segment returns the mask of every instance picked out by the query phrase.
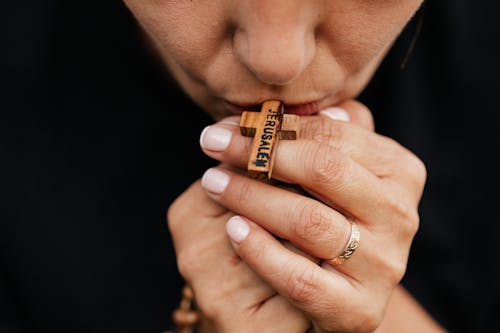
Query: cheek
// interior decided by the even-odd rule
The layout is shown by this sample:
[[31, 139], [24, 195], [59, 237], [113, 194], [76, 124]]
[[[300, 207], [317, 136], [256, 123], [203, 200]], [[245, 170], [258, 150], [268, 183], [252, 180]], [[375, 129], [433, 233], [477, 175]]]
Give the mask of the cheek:
[[356, 73], [361, 71], [368, 65], [379, 59], [397, 37], [422, 3], [422, 0], [383, 0], [379, 1], [344, 1], [341, 8], [337, 7], [330, 13], [329, 18], [321, 28], [331, 52], [347, 73]]
[[195, 77], [201, 78], [203, 73], [216, 56], [227, 35], [228, 25], [226, 18], [221, 6], [211, 5], [211, 2], [178, 1], [161, 1], [129, 0], [126, 3], [140, 24], [154, 42], [168, 62], [172, 62], [182, 67], [184, 71]]

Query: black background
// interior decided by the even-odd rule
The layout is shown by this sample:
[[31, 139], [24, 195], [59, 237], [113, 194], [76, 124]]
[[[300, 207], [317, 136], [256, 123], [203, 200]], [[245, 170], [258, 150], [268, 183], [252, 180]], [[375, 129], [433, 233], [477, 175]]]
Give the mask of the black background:
[[[170, 327], [170, 313], [178, 302], [181, 285], [164, 215], [170, 202], [214, 162], [203, 156], [197, 143], [200, 132], [211, 120], [168, 80], [161, 65], [147, 51], [131, 15], [120, 1], [78, 1], [12, 1], [2, 4], [0, 68], [0, 176], [0, 332], [160, 332]], [[500, 332], [498, 216], [498, 121], [499, 35], [497, 2], [444, 0], [427, 2], [401, 36], [360, 99], [373, 110], [377, 131], [394, 138], [420, 156], [428, 167], [428, 180], [421, 205], [421, 226], [412, 249], [408, 271], [403, 283], [440, 323], [453, 332]], [[423, 27], [405, 68], [400, 69], [421, 17]]]

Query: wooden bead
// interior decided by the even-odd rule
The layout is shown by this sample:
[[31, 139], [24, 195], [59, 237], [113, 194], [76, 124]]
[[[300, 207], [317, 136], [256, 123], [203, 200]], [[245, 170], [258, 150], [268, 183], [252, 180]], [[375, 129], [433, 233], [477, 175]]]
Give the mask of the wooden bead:
[[[201, 314], [197, 311], [191, 309], [194, 298], [194, 293], [191, 287], [186, 284], [182, 290], [182, 298], [180, 302], [179, 306], [172, 314], [172, 318], [174, 323], [177, 327], [176, 333], [194, 333], [194, 328], [197, 323], [201, 320]], [[167, 333], [175, 333], [173, 332], [164, 332]]]
[[180, 327], [177, 332], [178, 333], [194, 333], [194, 329], [191, 327]]
[[194, 293], [192, 289], [187, 285], [186, 284], [183, 288], [182, 293], [183, 297], [190, 300], [194, 298]]
[[194, 311], [188, 311], [179, 309], [174, 311], [173, 316], [173, 320], [176, 325], [181, 326], [193, 325], [197, 323], [200, 319], [200, 315], [198, 312]]
[[180, 303], [180, 304], [179, 308], [185, 310], [190, 310], [191, 308], [191, 301], [186, 299], [182, 299]]

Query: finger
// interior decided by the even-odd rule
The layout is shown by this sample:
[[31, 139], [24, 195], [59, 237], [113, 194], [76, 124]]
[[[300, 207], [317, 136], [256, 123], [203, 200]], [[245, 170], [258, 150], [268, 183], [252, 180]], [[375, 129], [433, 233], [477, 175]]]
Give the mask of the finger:
[[[255, 309], [255, 313], [250, 319], [253, 323], [251, 332], [281, 333], [285, 332], [290, 333], [304, 333], [310, 326], [310, 320], [298, 309], [291, 304], [281, 295], [278, 294], [265, 302]], [[226, 332], [242, 332], [241, 322], [236, 322], [234, 327]], [[287, 318], [287, 320], [279, 320], [279, 318]], [[262, 322], [265, 326], [258, 326]], [[272, 326], [268, 324], [272, 322]]]
[[350, 225], [344, 216], [333, 209], [316, 200], [273, 186], [218, 168], [208, 170], [203, 176], [202, 185], [213, 199], [239, 214], [249, 218], [280, 238], [288, 240], [301, 250], [316, 258], [329, 259], [333, 258], [341, 253], [350, 232]]
[[296, 183], [328, 205], [337, 209], [344, 214], [369, 224], [378, 221], [385, 221], [392, 220], [393, 206], [398, 203], [387, 188], [378, 177], [345, 155], [330, 146], [312, 141], [283, 141], [280, 145], [279, 155], [277, 154], [273, 171], [276, 178], [286, 182]]
[[[224, 214], [230, 214], [227, 208], [222, 206], [208, 196], [201, 186], [201, 180], [197, 180], [185, 191], [176, 198], [168, 208], [167, 213], [167, 221], [170, 232], [173, 238], [174, 246], [178, 249], [184, 247], [184, 241], [189, 241], [190, 235], [195, 235], [202, 231], [207, 231], [207, 223], [185, 223], [192, 216], [197, 216], [203, 220], [210, 218], [218, 217]], [[198, 203], [195, 205], [192, 204], [193, 201]]]
[[358, 101], [350, 99], [336, 106], [325, 109], [319, 112], [320, 115], [325, 116], [333, 120], [338, 121], [349, 122], [355, 124], [372, 132], [373, 132], [375, 128], [373, 116], [370, 110], [363, 104]]
[[314, 263], [319, 264], [321, 261], [321, 259], [313, 256], [301, 250], [295, 246], [290, 241], [286, 240], [281, 240], [281, 243], [289, 250], [294, 253], [302, 256]]
[[[388, 151], [384, 144], [388, 144], [390, 140], [384, 140], [384, 138], [352, 123], [347, 123], [344, 121], [332, 121], [331, 117], [327, 116], [322, 117], [316, 116], [310, 116], [308, 117], [301, 117], [301, 123], [300, 138], [314, 140], [320, 142], [324, 142], [343, 151], [362, 164], [370, 165], [373, 163], [363, 163], [363, 159], [367, 155], [380, 155], [380, 151]], [[214, 158], [222, 161], [226, 161], [241, 168], [245, 168], [247, 163], [252, 146], [252, 139], [241, 135], [238, 122], [240, 117], [232, 116], [221, 121], [213, 125], [207, 126], [202, 132], [200, 136], [200, 144], [205, 153]], [[372, 116], [358, 116], [358, 118], [369, 118]], [[380, 157], [376, 160], [380, 162]]]
[[[426, 177], [425, 165], [415, 154], [395, 141], [385, 136], [379, 135], [371, 136], [350, 126], [343, 126], [342, 123], [348, 122], [374, 133], [375, 128], [373, 116], [368, 107], [356, 100], [350, 99], [333, 108], [327, 108], [318, 114], [335, 121], [328, 124], [323, 124], [314, 117], [303, 117], [303, 123], [301, 127], [302, 136], [312, 138], [320, 142], [325, 142], [345, 153], [359, 163], [381, 178], [387, 179], [391, 186], [395, 184], [398, 190], [402, 190], [402, 195], [407, 195], [407, 188], [412, 189], [409, 200], [418, 202], [421, 196]], [[318, 129], [327, 136], [316, 135]], [[314, 135], [307, 135], [308, 131]], [[373, 154], [368, 152], [379, 152]]]
[[[309, 117], [303, 121], [301, 128], [301, 137], [304, 139], [310, 139], [320, 143], [326, 144], [344, 154], [374, 174], [383, 181], [396, 182], [410, 189], [414, 189], [415, 197], [420, 196], [423, 185], [420, 175], [421, 161], [410, 151], [397, 142], [390, 138], [374, 133], [355, 125], [333, 120], [329, 117], [325, 116], [323, 117]], [[280, 150], [278, 146], [277, 153], [278, 155]]]
[[[280, 162], [276, 163], [274, 172], [285, 179], [295, 181], [321, 201], [334, 208], [348, 218], [358, 222], [362, 226], [380, 236], [385, 235], [387, 244], [407, 249], [418, 227], [419, 219], [416, 203], [395, 193], [373, 174], [342, 154], [330, 147], [309, 142], [298, 147], [293, 147], [299, 143], [289, 141], [282, 144], [284, 153], [275, 158]], [[407, 251], [402, 251], [403, 258], [407, 258]], [[292, 152], [296, 153], [299, 157], [292, 158]], [[298, 164], [297, 161], [311, 161]], [[287, 155], [286, 149], [291, 149]]]
[[[327, 117], [301, 117], [301, 138], [296, 142], [301, 142], [309, 139], [329, 146], [344, 154], [384, 181], [392, 188], [394, 184], [399, 185], [394, 188], [401, 192], [412, 203], [418, 200], [421, 196], [426, 176], [425, 167], [421, 161], [410, 151], [391, 139], [372, 132], [359, 126], [341, 121], [334, 121]], [[203, 151], [212, 158], [232, 164], [242, 169], [246, 168], [252, 146], [252, 138], [242, 137], [236, 125], [230, 126], [216, 124], [205, 129], [200, 137], [200, 141]], [[275, 153], [277, 157], [282, 155], [282, 146], [286, 141], [281, 140], [278, 144]], [[360, 116], [360, 118], [370, 118], [369, 112], [365, 111], [368, 116]], [[274, 177], [279, 176], [273, 171]], [[277, 158], [275, 165], [279, 162]], [[237, 118], [232, 118], [234, 122]]]
[[[319, 112], [319, 114], [328, 117], [333, 120], [347, 122], [354, 124], [373, 132], [375, 128], [373, 116], [371, 112], [367, 106], [357, 100], [349, 99], [333, 107], [329, 107]], [[231, 116], [221, 120], [221, 123], [230, 125], [239, 126], [240, 120], [240, 116]], [[304, 119], [309, 119], [312, 117], [301, 117]]]
[[[351, 224], [341, 213], [314, 199], [232, 173], [228, 170], [220, 169], [209, 169], [202, 178], [202, 184], [212, 198], [238, 214], [247, 217], [281, 239], [289, 240], [299, 252], [291, 250], [303, 256], [314, 263], [318, 263], [317, 257], [329, 263], [345, 251], [351, 232]], [[363, 284], [370, 279], [374, 280], [384, 278], [397, 279], [402, 272], [397, 264], [407, 259], [407, 251], [402, 251], [399, 247], [394, 249], [396, 242], [389, 239], [399, 235], [399, 229], [390, 230], [390, 234], [373, 236], [371, 231], [358, 224], [363, 238], [351, 259], [339, 267], [340, 271], [352, 280]], [[372, 276], [371, 271], [375, 265], [382, 271], [376, 278]], [[381, 249], [373, 252], [372, 249]]]
[[[235, 215], [226, 225], [227, 233], [232, 240], [236, 250], [243, 260], [251, 267], [281, 295], [291, 302], [296, 307], [303, 311], [322, 327], [335, 331], [344, 331], [352, 319], [362, 307], [355, 306], [360, 303], [359, 291], [354, 287], [340, 274], [334, 271], [328, 271], [313, 263], [307, 259], [288, 250], [268, 232], [254, 223]], [[332, 321], [332, 317], [339, 319]]]
[[[221, 294], [231, 295], [231, 291], [238, 290], [238, 298], [229, 301], [238, 304], [245, 308], [261, 303], [263, 299], [267, 299], [275, 293], [270, 287], [245, 264], [241, 262], [224, 233], [225, 222], [234, 214], [211, 199], [201, 187], [201, 181], [195, 181], [184, 193], [179, 196], [169, 208], [167, 217], [169, 229], [173, 241], [179, 273], [193, 286], [197, 301], [205, 313], [212, 314], [217, 311], [220, 306], [215, 300], [227, 299], [231, 297], [221, 298]], [[220, 281], [226, 281], [223, 285]]]

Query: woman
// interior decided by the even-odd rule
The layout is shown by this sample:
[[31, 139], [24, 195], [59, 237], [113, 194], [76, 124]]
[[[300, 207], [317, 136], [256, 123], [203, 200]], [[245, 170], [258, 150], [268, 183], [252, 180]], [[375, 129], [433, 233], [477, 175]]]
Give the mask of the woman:
[[[149, 282], [160, 262], [143, 263], [155, 246], [143, 250], [135, 243], [163, 245], [151, 235], [146, 222], [122, 224], [121, 216], [134, 221], [148, 220], [148, 208], [167, 203], [169, 224], [177, 258], [165, 257], [164, 265], [177, 263], [184, 278], [191, 284], [204, 319], [201, 331], [240, 332], [418, 331], [439, 332], [443, 329], [401, 285], [414, 236], [419, 226], [419, 206], [427, 174], [419, 157], [395, 141], [374, 132], [375, 124], [369, 108], [357, 100], [403, 29], [422, 5], [420, 1], [370, 2], [259, 1], [247, 2], [149, 2], [130, 0], [125, 3], [145, 33], [139, 37], [188, 96], [212, 118], [193, 119], [195, 113], [171, 112], [159, 117], [141, 113], [149, 98], [124, 98], [125, 104], [102, 96], [141, 96], [124, 82], [133, 82], [127, 77], [142, 78], [141, 70], [118, 65], [109, 69], [111, 81], [92, 80], [83, 69], [80, 77], [97, 85], [92, 100], [83, 88], [82, 103], [90, 103], [83, 110], [94, 115], [57, 113], [54, 122], [44, 115], [34, 119], [32, 128], [43, 129], [46, 122], [57, 124], [47, 143], [37, 142], [36, 146], [48, 147], [34, 176], [24, 178], [26, 191], [11, 183], [16, 203], [34, 202], [27, 216], [15, 209], [9, 215], [23, 221], [40, 218], [54, 224], [61, 237], [78, 241], [66, 244], [46, 231], [46, 225], [27, 231], [14, 228], [13, 239], [4, 241], [5, 253], [21, 253], [21, 259], [6, 259], [5, 280], [12, 285], [8, 297], [19, 307], [13, 322], [23, 322], [42, 330], [59, 326], [69, 331], [118, 331], [119, 324], [101, 312], [85, 318], [89, 308], [105, 308], [119, 315], [141, 313], [136, 307], [154, 303], [152, 293], [145, 297], [136, 286]], [[240, 137], [237, 115], [247, 108], [256, 108], [267, 99], [283, 100], [287, 112], [301, 115], [300, 139], [278, 143], [272, 183], [266, 184], [243, 176], [251, 139]], [[29, 269], [16, 263], [34, 261], [19, 245], [40, 238], [56, 242], [45, 247], [46, 256], [66, 265], [59, 284], [54, 279], [59, 268], [42, 264], [33, 271], [42, 272], [41, 288], [30, 286]], [[186, 189], [192, 178], [198, 178], [196, 167], [185, 164], [197, 157], [197, 148], [182, 142], [168, 132], [178, 126], [185, 138], [214, 118], [218, 123], [204, 129], [199, 141], [206, 156], [223, 164], [210, 169]], [[78, 300], [56, 319], [42, 310], [51, 296], [60, 304], [67, 300]], [[70, 38], [91, 47], [77, 59], [106, 59], [106, 54], [94, 52], [95, 40]], [[163, 140], [167, 163], [151, 168], [158, 151], [147, 144]], [[359, 227], [359, 244], [349, 260], [337, 262], [351, 237], [356, 238]], [[53, 54], [48, 69], [56, 68], [75, 55], [64, 50]], [[153, 95], [172, 95], [160, 79], [143, 92]], [[60, 84], [56, 87], [70, 90], [72, 98], [57, 96], [55, 110], [66, 110], [59, 103], [79, 101], [78, 94]], [[74, 192], [71, 182], [78, 178], [80, 200], [68, 201], [65, 194]], [[108, 296], [96, 298], [90, 287], [103, 283]], [[52, 186], [57, 183], [53, 192], [37, 185], [42, 179]], [[114, 47], [137, 56], [124, 43]], [[54, 160], [60, 160], [56, 167], [66, 171], [66, 175], [53, 171]], [[147, 194], [141, 199], [153, 206], [136, 203], [137, 194]], [[146, 167], [128, 164], [129, 160], [142, 161]], [[103, 153], [84, 154], [88, 146]], [[97, 217], [97, 221], [110, 220], [115, 223], [89, 224]], [[70, 136], [70, 150], [60, 144]], [[82, 21], [74, 26], [92, 26], [92, 22]], [[41, 204], [42, 193], [48, 193], [47, 203]], [[120, 106], [104, 113], [107, 104]], [[47, 298], [47, 289], [60, 291]], [[152, 137], [140, 134], [153, 128]], [[51, 94], [55, 86], [41, 87]], [[65, 290], [80, 296], [63, 296]], [[117, 282], [115, 272], [125, 272]], [[68, 12], [65, 4], [55, 9]], [[26, 174], [12, 167], [11, 173]], [[133, 295], [124, 298], [122, 289]], [[28, 151], [23, 145], [15, 151]], [[85, 173], [95, 169], [107, 172]], [[78, 203], [93, 203], [82, 208]], [[118, 32], [131, 35], [134, 30]], [[182, 181], [176, 178], [185, 171]], [[80, 295], [88, 287], [88, 295]]]
[[[227, 166], [208, 170], [203, 177], [181, 196], [170, 209], [168, 217], [174, 240], [180, 271], [193, 287], [197, 302], [217, 332], [253, 331], [304, 332], [310, 329], [319, 332], [373, 332], [387, 318], [382, 330], [403, 331], [441, 331], [409, 295], [397, 287], [404, 273], [412, 239], [418, 227], [418, 206], [425, 182], [425, 168], [418, 158], [395, 142], [374, 133], [370, 112], [361, 105], [349, 100], [356, 97], [366, 85], [395, 39], [420, 6], [421, 0], [388, 3], [342, 2], [269, 1], [190, 3], [150, 3], [128, 0], [126, 4], [135, 15], [173, 76], [192, 98], [221, 123], [205, 128], [200, 140], [204, 152]], [[256, 107], [268, 99], [282, 100], [288, 113], [302, 115], [300, 140], [280, 143], [277, 148], [273, 176], [286, 184], [298, 184], [309, 194], [292, 192], [245, 177], [231, 167], [244, 168], [248, 160], [251, 140], [239, 136], [239, 119], [223, 117]], [[353, 259], [341, 265], [335, 261], [358, 231], [363, 237]], [[235, 248], [231, 249], [220, 228], [227, 219], [226, 229]], [[272, 235], [285, 239], [289, 246], [280, 244]], [[337, 121], [353, 118], [351, 125]]]

